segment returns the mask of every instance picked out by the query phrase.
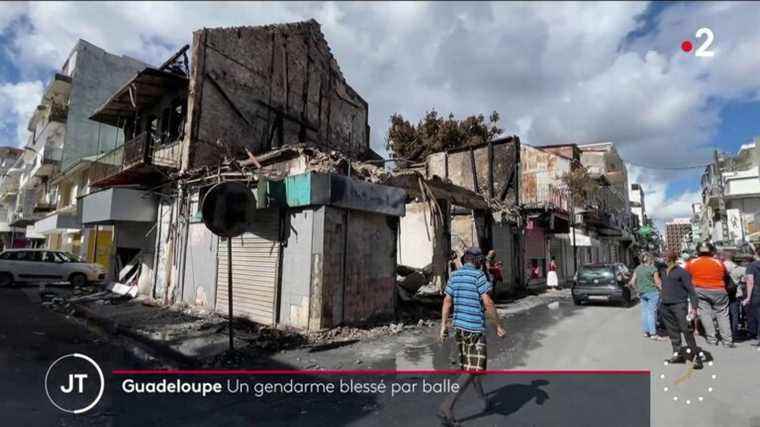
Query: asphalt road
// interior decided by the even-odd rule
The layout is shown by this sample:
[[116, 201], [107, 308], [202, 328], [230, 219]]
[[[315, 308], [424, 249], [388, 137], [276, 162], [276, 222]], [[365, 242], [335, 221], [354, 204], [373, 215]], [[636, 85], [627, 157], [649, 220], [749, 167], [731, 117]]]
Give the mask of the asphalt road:
[[[760, 426], [760, 407], [756, 404], [760, 381], [760, 353], [745, 343], [734, 349], [711, 348], [716, 362], [702, 371], [689, 373], [683, 366], [666, 366], [661, 362], [670, 354], [670, 343], [644, 340], [638, 330], [639, 307], [575, 306], [566, 297], [550, 308], [547, 302], [506, 318], [508, 335], [504, 340], [489, 335], [489, 369], [570, 370], [651, 370], [651, 375], [589, 375], [540, 373], [487, 376], [485, 388], [495, 407], [484, 413], [470, 392], [462, 398], [458, 413], [465, 426], [515, 425], [520, 426], [567, 425], [644, 426], [651, 406], [651, 426]], [[240, 426], [281, 425], [424, 426], [439, 425], [434, 415], [442, 395], [415, 393], [394, 396], [369, 394], [265, 396], [260, 398], [249, 394], [226, 394], [206, 397], [148, 396], [126, 395], [118, 390], [126, 377], [144, 381], [166, 378], [193, 381], [222, 381], [239, 379], [250, 384], [288, 379], [284, 377], [230, 376], [197, 377], [180, 375], [164, 377], [113, 375], [113, 369], [153, 368], [124, 349], [124, 341], [104, 338], [62, 315], [45, 310], [29, 298], [34, 292], [0, 288], [0, 406], [4, 425], [15, 426], [125, 425]], [[412, 328], [403, 334], [316, 351], [305, 349], [283, 352], [264, 362], [267, 366], [280, 369], [302, 369], [313, 365], [321, 369], [453, 369], [451, 344], [439, 345], [434, 339], [437, 328]], [[65, 415], [51, 406], [44, 392], [43, 381], [48, 365], [58, 357], [73, 352], [84, 353], [96, 360], [106, 374], [106, 394], [96, 408], [84, 415]], [[448, 377], [416, 375], [396, 376], [358, 376], [346, 377], [367, 381], [407, 382], [440, 381]], [[342, 378], [307, 375], [298, 377], [302, 383]], [[648, 402], [647, 386], [652, 394]]]
[[137, 359], [124, 347], [125, 343], [92, 332], [80, 323], [54, 312], [42, 308], [35, 300], [36, 287], [21, 288], [0, 288], [0, 420], [0, 426], [92, 426], [114, 425], [114, 415], [110, 410], [111, 396], [107, 393], [98, 407], [84, 415], [69, 415], [58, 410], [52, 406], [44, 391], [44, 378], [50, 364], [61, 356], [73, 353], [84, 353], [98, 361], [104, 371], [109, 373], [111, 369], [129, 367], [134, 368], [152, 366]]

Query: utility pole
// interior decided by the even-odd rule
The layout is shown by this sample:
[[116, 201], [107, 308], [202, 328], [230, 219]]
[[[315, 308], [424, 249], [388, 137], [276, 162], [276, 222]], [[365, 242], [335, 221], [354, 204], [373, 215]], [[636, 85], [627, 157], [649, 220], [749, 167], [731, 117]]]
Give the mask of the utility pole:
[[571, 218], [572, 236], [573, 258], [573, 262], [574, 274], [577, 273], [577, 256], [576, 233], [575, 203], [574, 194], [571, 188], [570, 191], [570, 212]]

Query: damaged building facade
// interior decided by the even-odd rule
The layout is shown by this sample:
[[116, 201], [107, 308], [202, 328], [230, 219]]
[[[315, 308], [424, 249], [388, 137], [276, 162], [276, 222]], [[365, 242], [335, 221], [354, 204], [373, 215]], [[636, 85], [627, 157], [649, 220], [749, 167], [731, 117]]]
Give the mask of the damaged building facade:
[[[382, 173], [382, 158], [370, 149], [366, 102], [346, 82], [316, 21], [280, 25], [197, 30], [192, 43], [157, 68], [144, 67], [92, 114], [92, 120], [121, 128], [125, 143], [97, 160], [112, 167], [103, 171], [93, 185], [100, 189], [83, 198], [83, 223], [112, 226], [117, 237], [125, 236], [120, 248], [121, 265], [139, 265], [139, 272], [131, 280], [143, 294], [168, 304], [183, 303], [227, 314], [227, 240], [215, 236], [203, 225], [201, 207], [205, 193], [216, 183], [231, 180], [248, 184], [258, 204], [244, 234], [232, 239], [233, 314], [264, 324], [315, 330], [340, 324], [368, 321], [394, 315], [398, 224], [405, 212], [406, 190], [369, 179]], [[254, 156], [254, 163], [240, 162]]]
[[[621, 189], [627, 188], [627, 175], [624, 164], [611, 143], [582, 145], [570, 144], [539, 146], [522, 145], [520, 204], [526, 219], [525, 233], [526, 239], [525, 253], [528, 281], [540, 282], [545, 279], [551, 259], [555, 260], [560, 280], [571, 278], [575, 273], [576, 266], [592, 263], [622, 262], [630, 265], [633, 255], [630, 245], [633, 241], [631, 216], [628, 201]], [[563, 176], [577, 169], [584, 169], [593, 181], [595, 190], [584, 197], [575, 196], [563, 181]]]
[[[403, 290], [414, 292], [426, 284], [438, 296], [449, 276], [451, 264], [469, 245], [496, 252], [503, 278], [494, 285], [496, 296], [513, 295], [530, 283], [537, 266], [544, 278], [551, 256], [559, 259], [561, 278], [574, 274], [571, 253], [578, 251], [578, 262], [622, 260], [620, 249], [599, 250], [602, 243], [625, 235], [607, 213], [613, 208], [623, 216], [626, 208], [609, 197], [580, 205], [570, 203], [560, 177], [579, 165], [590, 163], [598, 181], [627, 187], [627, 176], [616, 174], [615, 149], [605, 145], [530, 147], [515, 136], [428, 155], [423, 161], [388, 172], [384, 159], [370, 148], [367, 102], [346, 81], [316, 21], [254, 27], [206, 28], [193, 32], [192, 42], [156, 67], [130, 59], [91, 69], [107, 83], [74, 110], [78, 76], [65, 73], [67, 68], [86, 69], [85, 54], [74, 55], [55, 78], [31, 126], [51, 120], [65, 125], [66, 141], [54, 164], [42, 162], [47, 205], [34, 193], [35, 210], [45, 206], [47, 216], [33, 219], [50, 248], [74, 251], [106, 266], [113, 281], [164, 304], [186, 304], [209, 312], [228, 313], [227, 267], [231, 267], [233, 314], [263, 324], [311, 330], [394, 317]], [[212, 234], [203, 222], [202, 205], [209, 188], [230, 180], [249, 186], [257, 204], [243, 234], [228, 240]], [[418, 273], [411, 289], [397, 284], [402, 270]], [[62, 102], [68, 106], [68, 118], [45, 112]], [[35, 164], [36, 156], [23, 152], [14, 163]], [[67, 142], [81, 134], [82, 145]], [[21, 173], [20, 188], [28, 181]]]
[[[448, 262], [450, 254], [460, 258], [467, 246], [479, 246], [485, 253], [493, 249], [503, 264], [503, 280], [494, 287], [496, 295], [515, 292], [523, 282], [523, 272], [514, 266], [520, 265], [523, 253], [517, 197], [519, 182], [520, 142], [518, 137], [513, 136], [470, 147], [430, 154], [422, 163], [401, 169], [401, 173], [415, 173], [422, 178], [415, 188], [431, 187], [436, 191], [421, 192], [407, 207], [407, 214], [401, 221], [401, 235], [399, 241], [399, 263], [422, 269], [429, 264], [433, 270], [434, 286], [441, 290], [448, 276]], [[416, 186], [410, 185], [410, 190]]]

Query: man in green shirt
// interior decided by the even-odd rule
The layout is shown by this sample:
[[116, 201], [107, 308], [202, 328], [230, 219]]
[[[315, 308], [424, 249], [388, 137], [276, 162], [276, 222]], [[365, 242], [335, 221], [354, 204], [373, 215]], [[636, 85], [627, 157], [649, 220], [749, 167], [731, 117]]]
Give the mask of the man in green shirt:
[[653, 258], [648, 254], [642, 255], [642, 262], [634, 271], [634, 273], [629, 283], [630, 287], [634, 285], [638, 289], [641, 302], [641, 327], [645, 337], [654, 339], [658, 339], [656, 332], [656, 312], [659, 304], [661, 284], [661, 279], [657, 270], [653, 264]]

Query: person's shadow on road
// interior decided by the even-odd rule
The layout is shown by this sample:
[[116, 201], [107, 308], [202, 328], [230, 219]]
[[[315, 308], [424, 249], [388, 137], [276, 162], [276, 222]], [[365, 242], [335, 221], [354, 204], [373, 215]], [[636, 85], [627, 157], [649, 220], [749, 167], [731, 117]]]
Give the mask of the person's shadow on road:
[[480, 413], [464, 418], [458, 420], [462, 422], [468, 421], [495, 414], [506, 416], [510, 415], [518, 411], [526, 404], [533, 400], [539, 405], [543, 405], [544, 402], [549, 399], [548, 393], [540, 388], [548, 385], [549, 381], [543, 379], [533, 380], [530, 384], [510, 384], [486, 394], [489, 401], [489, 409]]

